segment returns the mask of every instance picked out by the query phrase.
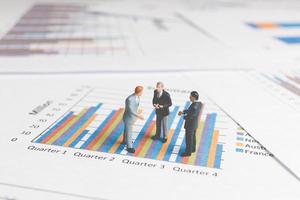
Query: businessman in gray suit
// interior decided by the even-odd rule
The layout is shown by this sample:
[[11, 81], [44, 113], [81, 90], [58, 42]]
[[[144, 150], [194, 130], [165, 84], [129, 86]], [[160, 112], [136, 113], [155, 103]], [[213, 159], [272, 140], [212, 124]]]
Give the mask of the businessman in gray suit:
[[142, 114], [140, 113], [143, 112], [137, 108], [139, 108], [140, 98], [143, 92], [143, 87], [141, 86], [137, 86], [134, 93], [127, 97], [125, 103], [125, 109], [123, 117], [124, 127], [125, 127], [124, 131], [123, 144], [126, 144], [128, 153], [134, 153], [135, 149], [133, 148], [132, 133], [132, 129], [134, 122], [138, 119], [139, 119], [143, 120], [144, 118]]

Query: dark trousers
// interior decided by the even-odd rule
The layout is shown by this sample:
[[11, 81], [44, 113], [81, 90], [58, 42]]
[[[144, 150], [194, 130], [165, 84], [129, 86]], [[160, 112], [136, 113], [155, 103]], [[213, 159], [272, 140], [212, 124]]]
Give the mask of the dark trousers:
[[185, 136], [186, 144], [186, 148], [185, 153], [192, 154], [190, 153], [195, 152], [196, 148], [196, 130], [186, 130]]

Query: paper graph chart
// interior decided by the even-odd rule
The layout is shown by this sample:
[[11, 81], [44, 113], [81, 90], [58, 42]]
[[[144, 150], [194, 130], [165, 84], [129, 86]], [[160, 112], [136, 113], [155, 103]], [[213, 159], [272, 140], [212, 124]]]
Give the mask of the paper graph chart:
[[[255, 23], [250, 22], [252, 23], [247, 23], [247, 25], [255, 29], [263, 31], [285, 30], [289, 31], [295, 30], [299, 30], [300, 28], [300, 22], [253, 22]], [[300, 43], [300, 35], [298, 34], [293, 35], [289, 34], [285, 35], [279, 35], [281, 36], [276, 35], [272, 36], [276, 39], [286, 44], [293, 45], [299, 45]]]
[[15, 56], [52, 55], [122, 55], [127, 56], [134, 51], [139, 51], [139, 46], [134, 37], [134, 31], [132, 27], [138, 21], [131, 16], [126, 16], [94, 10], [88, 4], [72, 3], [39, 3], [33, 5], [0, 40], [0, 56]]
[[180, 163], [220, 169], [222, 165], [224, 147], [222, 142], [222, 136], [216, 125], [218, 118], [218, 113], [207, 111], [205, 103], [202, 109], [201, 114], [199, 118], [200, 122], [196, 134], [197, 141], [196, 144], [196, 152], [190, 157], [181, 157], [180, 155], [185, 150], [184, 131], [183, 127], [184, 123], [183, 117], [178, 116], [178, 111], [188, 107], [191, 103], [184, 101], [176, 101], [183, 103], [180, 105], [173, 105], [170, 112], [168, 124], [169, 127], [168, 140], [165, 144], [158, 140], [152, 140], [151, 136], [155, 134], [156, 129], [155, 124], [155, 112], [150, 105], [145, 105], [145, 121], [137, 120], [134, 126], [134, 141], [133, 145], [136, 150], [134, 154], [128, 153], [125, 148], [125, 145], [121, 144], [123, 137], [124, 125], [122, 119], [124, 110], [124, 106], [111, 103], [110, 99], [118, 96], [115, 94], [102, 94], [106, 92], [99, 88], [96, 88], [73, 107], [58, 120], [50, 126], [46, 130], [32, 141], [36, 143], [96, 151], [115, 154], [124, 154], [130, 156]]

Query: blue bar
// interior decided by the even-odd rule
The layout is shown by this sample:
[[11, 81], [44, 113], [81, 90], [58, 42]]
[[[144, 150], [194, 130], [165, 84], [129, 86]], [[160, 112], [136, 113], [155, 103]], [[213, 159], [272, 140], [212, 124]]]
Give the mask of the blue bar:
[[168, 129], [169, 131], [177, 115], [179, 108], [179, 106], [175, 106], [175, 107], [172, 112], [169, 118], [168, 125]]
[[295, 22], [291, 22], [289, 23], [279, 23], [278, 26], [285, 28], [300, 28], [300, 23]]
[[214, 130], [216, 119], [217, 114], [215, 113], [211, 113], [211, 115], [209, 125], [207, 136], [207, 137], [204, 144], [203, 150], [202, 157], [200, 157], [200, 166], [207, 166], [208, 159], [213, 136]]
[[121, 121], [116, 128], [117, 129], [114, 129], [110, 136], [106, 139], [106, 141], [102, 144], [98, 150], [98, 151], [107, 152], [111, 149], [111, 147], [115, 144], [122, 133], [123, 133], [124, 129], [124, 123]]
[[254, 23], [247, 23], [247, 25], [253, 28], [258, 29], [259, 27]]
[[88, 130], [84, 130], [73, 142], [69, 145], [69, 147], [73, 147], [74, 148], [81, 140], [88, 132]]
[[300, 44], [300, 36], [293, 36], [295, 37], [291, 36], [286, 36], [284, 37], [276, 37], [277, 39], [287, 44]]
[[[176, 144], [176, 142], [179, 136], [181, 130], [184, 123], [184, 119], [182, 115], [179, 120], [175, 130], [174, 129], [174, 134], [169, 145], [166, 153], [163, 160], [168, 161], [169, 161], [170, 158]], [[184, 105], [184, 110], [188, 109], [189, 105], [190, 107], [190, 102], [186, 102], [185, 107]], [[181, 149], [185, 141], [183, 141], [180, 149]], [[180, 158], [180, 153], [178, 156], [177, 154], [177, 160], [179, 156]]]
[[125, 147], [125, 144], [120, 144], [120, 145], [115, 152], [116, 154], [120, 154]]
[[70, 118], [68, 117], [71, 117], [74, 113], [71, 111], [50, 129], [44, 134], [39, 137], [35, 142], [38, 143], [40, 143], [49, 135], [62, 124]]
[[113, 110], [105, 119], [100, 125], [88, 139], [81, 147], [81, 149], [85, 149], [94, 139], [98, 134], [99, 131], [102, 130], [109, 121], [114, 115], [116, 111], [117, 110]]
[[222, 144], [218, 144], [217, 146], [216, 153], [215, 157], [214, 168], [216, 168], [220, 169], [221, 165], [222, 154], [223, 150], [223, 146]]
[[98, 104], [96, 107], [92, 107], [88, 109], [88, 110], [84, 115], [80, 117], [77, 122], [70, 127], [64, 134], [54, 142], [54, 145], [58, 145], [60, 146], [64, 145], [65, 142], [76, 133], [76, 131], [80, 129], [96, 111], [100, 108], [102, 104]]
[[236, 148], [236, 152], [239, 152], [243, 153], [244, 151], [244, 150], [240, 148]]
[[[156, 158], [158, 155], [161, 149], [164, 144], [164, 143], [161, 142], [157, 140], [158, 141], [153, 141], [149, 150], [145, 157], [147, 158], [151, 158], [156, 159]], [[174, 121], [179, 109], [179, 106], [175, 106], [169, 117], [168, 122], [168, 130], [169, 132], [170, 128]], [[151, 149], [152, 145], [155, 145], [154, 149], [153, 149], [151, 153]]]
[[237, 137], [236, 140], [243, 141], [244, 141], [244, 138], [242, 137]]
[[208, 113], [206, 116], [205, 121], [204, 127], [201, 135], [200, 141], [198, 145], [198, 149], [196, 153], [196, 159], [195, 163], [198, 165], [199, 165], [201, 157], [203, 156], [204, 146], [204, 144], [206, 140], [208, 134], [210, 119], [211, 121], [210, 117], [211, 119], [211, 114]]
[[85, 122], [86, 116], [94, 110], [94, 107], [90, 107], [92, 108], [89, 108], [87, 112], [76, 121], [78, 122], [76, 122], [67, 130], [52, 144], [61, 146], [70, 138], [70, 134], [71, 135], [77, 131], [82, 125]]
[[[139, 144], [143, 138], [148, 128], [153, 120], [155, 116], [155, 110], [152, 110], [151, 114], [150, 115], [147, 120], [142, 129], [138, 135], [138, 137], [136, 139], [133, 144], [133, 147], [136, 148]], [[117, 149], [118, 153], [120, 151], [118, 147], [118, 151]], [[130, 154], [128, 153], [128, 155], [132, 155]]]

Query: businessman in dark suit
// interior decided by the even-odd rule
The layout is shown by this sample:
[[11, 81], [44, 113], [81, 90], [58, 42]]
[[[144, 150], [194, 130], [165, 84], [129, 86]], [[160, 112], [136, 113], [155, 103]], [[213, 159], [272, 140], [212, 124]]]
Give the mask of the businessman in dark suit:
[[192, 91], [190, 94], [190, 98], [191, 104], [187, 110], [182, 111], [178, 112], [179, 116], [183, 115], [185, 120], [184, 129], [185, 127], [186, 133], [185, 132], [186, 147], [185, 152], [181, 155], [182, 157], [191, 156], [191, 154], [195, 152], [196, 148], [196, 131], [198, 127], [198, 123], [200, 111], [201, 109], [202, 103], [198, 101], [199, 97], [199, 95], [196, 91]]
[[162, 138], [162, 142], [164, 143], [167, 141], [168, 127], [168, 116], [170, 112], [169, 111], [169, 107], [172, 106], [172, 101], [170, 95], [167, 91], [164, 90], [164, 85], [161, 81], [156, 84], [156, 90], [155, 88], [152, 102], [156, 112], [156, 133], [152, 138], [153, 140], [157, 140], [161, 138]]

